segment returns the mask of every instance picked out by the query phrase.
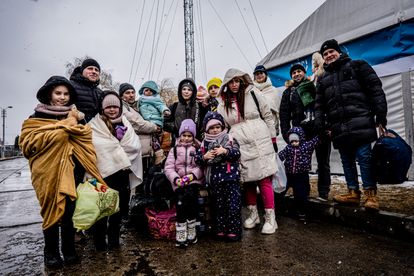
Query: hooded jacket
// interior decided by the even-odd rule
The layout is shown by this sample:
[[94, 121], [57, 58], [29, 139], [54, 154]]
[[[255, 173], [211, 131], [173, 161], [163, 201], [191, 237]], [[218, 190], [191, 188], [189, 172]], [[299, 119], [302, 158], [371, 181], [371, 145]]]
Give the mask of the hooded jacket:
[[165, 169], [164, 169], [166, 177], [167, 177], [172, 185], [173, 190], [175, 190], [179, 187], [175, 184], [176, 178], [181, 178], [186, 175], [190, 174], [194, 174], [194, 180], [189, 184], [200, 184], [200, 185], [204, 183], [204, 174], [202, 168], [195, 163], [196, 146], [195, 148], [194, 143], [183, 143], [178, 140], [176, 144], [176, 157], [175, 159], [174, 149], [170, 150], [165, 163]]
[[99, 112], [100, 108], [100, 104], [102, 100], [104, 94], [102, 90], [98, 88], [99, 80], [95, 82], [90, 81], [82, 76], [81, 66], [75, 68], [70, 78], [72, 84], [76, 91], [77, 98], [75, 104], [79, 110], [85, 114], [85, 119], [87, 123]]
[[266, 77], [266, 81], [262, 83], [259, 83], [255, 81], [254, 82], [255, 87], [262, 92], [263, 96], [266, 98], [273, 116], [273, 118], [275, 123], [276, 133], [278, 136], [279, 132], [279, 113], [281, 98], [280, 98], [278, 89], [272, 85], [271, 81], [269, 77]]
[[[225, 90], [230, 80], [236, 77], [240, 77], [247, 86], [246, 90], [238, 93], [245, 93], [245, 107], [244, 105], [245, 118], [243, 119], [240, 115], [237, 102], [232, 102], [228, 113], [223, 103], [218, 106], [218, 112], [223, 116], [225, 124], [230, 129], [229, 133], [237, 140], [240, 145], [241, 157], [241, 182], [257, 181], [274, 174], [277, 170], [276, 158], [272, 143], [272, 138], [276, 137], [276, 131], [273, 116], [266, 100], [260, 92], [253, 86], [253, 82], [249, 75], [237, 69], [230, 69], [226, 72], [220, 92], [223, 98], [225, 93], [232, 93]], [[254, 92], [259, 104], [259, 110], [250, 92]], [[264, 117], [262, 120], [260, 114]]]
[[[147, 121], [149, 121], [163, 128], [164, 121], [164, 117], [163, 113], [169, 110], [161, 99], [159, 95], [159, 89], [157, 84], [153, 81], [146, 81], [142, 86], [139, 91], [140, 98], [139, 99], [139, 109], [143, 118]], [[147, 96], [143, 95], [143, 89], [148, 88], [153, 92], [152, 96]]]
[[315, 110], [316, 124], [319, 129], [326, 129], [331, 131], [332, 140], [334, 148], [354, 148], [377, 140], [376, 124], [381, 124], [385, 127], [387, 122], [386, 118], [387, 112], [387, 104], [381, 81], [371, 66], [366, 62], [362, 60], [351, 60], [348, 55], [343, 53], [337, 60], [329, 64], [324, 65], [325, 72], [319, 79], [317, 83], [317, 91], [315, 103]]
[[[197, 91], [197, 87], [192, 79], [188, 78], [183, 80], [179, 83], [178, 90], [178, 97], [179, 101], [170, 106], [171, 115], [165, 119], [164, 129], [169, 132], [173, 133], [174, 137], [178, 137], [178, 131], [180, 127], [182, 121], [186, 119], [191, 119], [195, 122], [197, 129], [197, 140], [203, 140], [201, 139], [203, 132], [202, 122], [207, 110], [202, 104], [196, 101]], [[185, 83], [189, 83], [192, 88], [193, 93], [190, 100], [188, 104], [187, 104], [182, 95], [182, 88]]]
[[311, 169], [311, 161], [313, 152], [319, 141], [318, 135], [306, 142], [304, 130], [302, 128], [298, 127], [294, 127], [288, 131], [288, 136], [292, 133], [296, 133], [299, 137], [299, 141], [300, 143], [298, 147], [294, 147], [289, 143], [283, 150], [278, 153], [280, 159], [284, 162], [286, 173], [294, 174], [298, 173], [309, 172]]

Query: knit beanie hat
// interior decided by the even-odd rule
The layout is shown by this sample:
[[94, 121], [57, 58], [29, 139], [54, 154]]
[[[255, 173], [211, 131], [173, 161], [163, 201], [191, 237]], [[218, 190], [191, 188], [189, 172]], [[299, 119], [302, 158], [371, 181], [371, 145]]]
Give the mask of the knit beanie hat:
[[120, 97], [122, 97], [124, 92], [130, 89], [134, 90], [135, 92], [135, 89], [131, 84], [127, 83], [122, 83], [119, 88], [119, 93]]
[[102, 109], [104, 109], [110, 106], [114, 106], [121, 107], [120, 103], [120, 99], [114, 94], [109, 94], [105, 95], [103, 100], [102, 103]]
[[292, 133], [290, 134], [288, 140], [289, 138], [289, 143], [291, 143], [293, 141], [299, 141], [300, 139], [299, 140], [299, 135], [295, 133]]
[[207, 90], [208, 92], [210, 88], [213, 84], [214, 85], [220, 88], [222, 84], [222, 80], [219, 78], [215, 78], [217, 77], [210, 79], [207, 84]]
[[222, 115], [220, 113], [216, 112], [209, 111], [205, 116], [203, 122], [203, 126], [206, 131], [208, 131], [209, 128], [214, 125], [219, 124], [223, 127], [224, 127], [224, 119]]
[[192, 85], [190, 82], [185, 82], [183, 83], [182, 84], [181, 88], [186, 87], [190, 88], [190, 90], [193, 90], [191, 91], [195, 92], [194, 89], [193, 83]]
[[299, 70], [298, 69], [302, 71], [306, 74], [306, 70], [303, 65], [302, 65], [299, 63], [292, 65], [292, 67], [290, 69], [290, 76], [292, 76], [292, 74], [295, 70]]
[[267, 71], [265, 67], [263, 65], [259, 65], [255, 67], [253, 74], [257, 73], [258, 72], [264, 72], [267, 76]]
[[192, 133], [193, 137], [196, 137], [196, 126], [193, 120], [191, 119], [186, 119], [182, 121], [179, 131], [179, 135], [181, 136], [183, 132], [188, 132]]
[[99, 64], [96, 60], [89, 58], [90, 59], [85, 59], [82, 63], [81, 67], [81, 71], [82, 73], [84, 69], [90, 66], [93, 66], [98, 68], [100, 72], [101, 69]]
[[320, 52], [323, 57], [323, 52], [329, 49], [333, 49], [337, 51], [337, 52], [341, 54], [342, 52], [342, 51], [339, 46], [338, 42], [334, 39], [330, 39], [330, 40], [325, 41], [322, 45], [320, 49]]

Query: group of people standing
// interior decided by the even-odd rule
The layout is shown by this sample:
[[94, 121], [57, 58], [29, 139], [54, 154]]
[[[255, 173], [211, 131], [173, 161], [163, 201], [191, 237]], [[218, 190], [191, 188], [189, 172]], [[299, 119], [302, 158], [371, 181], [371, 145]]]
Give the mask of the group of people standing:
[[[341, 49], [335, 40], [327, 40], [321, 47], [320, 53], [314, 55], [314, 74], [312, 78], [306, 78], [306, 69], [300, 64], [293, 65], [290, 70], [291, 81], [287, 83], [281, 98], [271, 82], [265, 67], [260, 65], [255, 68], [252, 79], [249, 74], [236, 69], [229, 69], [222, 80], [214, 77], [207, 84], [208, 96], [197, 98], [197, 87], [192, 79], [183, 79], [178, 86], [178, 101], [168, 107], [160, 98], [158, 85], [149, 80], [140, 87], [138, 102], [135, 88], [129, 83], [121, 84], [118, 92], [99, 90], [100, 64], [92, 59], [87, 59], [75, 69], [69, 80], [59, 76], [53, 76], [39, 89], [37, 96], [39, 103], [33, 115], [23, 123], [20, 145], [32, 171], [32, 182], [41, 206], [45, 244], [44, 259], [46, 267], [59, 267], [80, 261], [75, 250], [72, 218], [76, 196], [76, 186], [88, 177], [92, 177], [118, 191], [120, 196], [120, 212], [96, 222], [91, 231], [96, 250], [105, 250], [119, 247], [121, 221], [128, 213], [130, 195], [143, 180], [142, 158], [151, 152], [155, 166], [163, 166], [174, 191], [177, 216], [176, 231], [176, 247], [184, 247], [197, 242], [196, 220], [199, 186], [207, 186], [211, 197], [214, 220], [214, 236], [219, 240], [240, 241], [243, 227], [250, 230], [261, 223], [257, 202], [257, 189], [264, 206], [264, 223], [260, 233], [273, 235], [277, 228], [275, 213], [284, 194], [274, 194], [272, 186], [272, 176], [278, 171], [277, 154], [286, 166], [287, 186], [292, 187], [299, 219], [306, 219], [306, 204], [310, 189], [308, 172], [311, 168], [311, 156], [315, 148], [318, 165], [318, 191], [320, 200], [328, 200], [330, 181], [330, 168], [329, 163], [331, 144], [339, 150], [349, 191], [345, 194], [335, 196], [334, 200], [344, 203], [359, 203], [360, 197], [356, 165], [357, 159], [360, 166], [365, 198], [365, 208], [378, 209], [376, 186], [370, 165], [370, 143], [377, 139], [376, 126], [386, 127], [387, 102], [379, 79], [367, 62], [351, 60]], [[172, 146], [166, 157], [161, 145], [164, 130], [171, 134]], [[280, 129], [281, 136], [287, 144], [286, 148], [279, 152], [276, 139]], [[242, 192], [246, 197], [248, 216], [242, 221]], [[59, 226], [61, 231], [61, 258], [59, 246]]]

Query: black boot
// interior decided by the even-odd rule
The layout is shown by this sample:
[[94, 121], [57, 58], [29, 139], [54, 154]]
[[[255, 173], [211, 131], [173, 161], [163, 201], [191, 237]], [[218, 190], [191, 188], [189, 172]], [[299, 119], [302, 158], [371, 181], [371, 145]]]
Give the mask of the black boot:
[[51, 227], [43, 231], [45, 244], [44, 251], [44, 263], [47, 268], [55, 269], [60, 268], [63, 266], [63, 262], [59, 251], [59, 226], [56, 224]]
[[65, 208], [65, 212], [62, 218], [61, 224], [61, 228], [62, 252], [64, 260], [65, 265], [69, 265], [79, 263], [80, 259], [76, 253], [75, 244], [75, 230], [73, 226], [72, 215], [73, 217], [73, 212], [75, 208], [75, 202], [67, 198]]
[[97, 251], [106, 251], [107, 249], [106, 237], [107, 227], [107, 217], [104, 217], [98, 221], [94, 224], [92, 229], [93, 239], [94, 244]]

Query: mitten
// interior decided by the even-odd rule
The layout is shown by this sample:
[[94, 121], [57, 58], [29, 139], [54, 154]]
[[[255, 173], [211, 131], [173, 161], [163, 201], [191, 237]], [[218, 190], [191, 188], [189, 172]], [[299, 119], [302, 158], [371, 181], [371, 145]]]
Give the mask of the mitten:
[[121, 141], [124, 136], [128, 128], [126, 126], [122, 126], [118, 125], [115, 128], [116, 137], [119, 141], [120, 139]]
[[376, 126], [383, 125], [381, 126], [385, 128], [387, 124], [387, 120], [386, 117], [378, 116], [376, 116], [376, 125], [378, 125]]
[[175, 183], [178, 187], [183, 187], [184, 186], [181, 178], [176, 178]]

